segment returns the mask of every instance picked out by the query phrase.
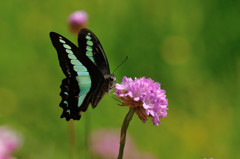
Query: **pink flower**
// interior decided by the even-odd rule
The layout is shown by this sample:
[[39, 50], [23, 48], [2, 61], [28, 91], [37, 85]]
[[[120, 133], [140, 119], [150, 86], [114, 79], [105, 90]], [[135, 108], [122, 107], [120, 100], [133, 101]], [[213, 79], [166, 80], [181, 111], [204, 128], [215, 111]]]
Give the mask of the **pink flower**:
[[116, 91], [114, 94], [118, 95], [118, 99], [119, 98], [123, 100], [123, 102], [122, 106], [128, 106], [131, 108], [136, 108], [135, 112], [144, 123], [147, 119], [149, 117], [151, 118], [154, 125], [158, 126], [159, 123], [160, 125], [160, 118], [166, 118], [167, 116], [167, 112], [168, 100], [166, 99], [165, 90], [164, 90], [160, 88], [160, 84], [158, 82], [154, 82], [151, 78], [146, 79], [145, 77], [140, 78], [136, 78], [133, 80], [124, 76], [122, 80], [122, 84], [117, 83], [115, 87]]
[[86, 27], [87, 26], [88, 18], [88, 14], [84, 11], [77, 11], [73, 13], [69, 16], [69, 17], [68, 21], [70, 29], [73, 33], [78, 34], [81, 29]]
[[15, 132], [8, 128], [4, 126], [1, 126], [0, 129], [0, 159], [11, 159], [11, 153], [15, 152], [20, 146], [21, 142], [20, 136]]
[[[90, 151], [94, 154], [96, 158], [103, 159], [116, 159], [118, 155], [119, 145], [120, 145], [119, 140], [119, 136], [121, 135], [114, 130], [110, 130], [102, 129], [104, 130], [99, 130], [94, 132], [91, 136], [89, 146], [90, 144]], [[131, 137], [127, 135], [127, 139], [125, 147], [124, 158], [127, 159], [156, 159], [155, 157], [150, 154], [144, 153], [139, 152], [139, 151], [136, 147]]]
[[[119, 138], [120, 134], [113, 130], [97, 130], [99, 131], [95, 131], [91, 136], [90, 145], [90, 149], [92, 153], [99, 157], [106, 159], [112, 159], [117, 158], [119, 147]], [[126, 143], [126, 158], [128, 155], [128, 158], [132, 158], [136, 151], [136, 149], [130, 137], [128, 136], [127, 135], [128, 140]]]

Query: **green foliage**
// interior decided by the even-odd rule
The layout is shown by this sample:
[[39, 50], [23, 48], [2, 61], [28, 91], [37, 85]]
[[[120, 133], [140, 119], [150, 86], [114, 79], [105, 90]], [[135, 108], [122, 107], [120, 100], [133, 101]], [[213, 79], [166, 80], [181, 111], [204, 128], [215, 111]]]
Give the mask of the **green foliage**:
[[[191, 158], [234, 158], [240, 155], [238, 148], [240, 141], [239, 109], [240, 97], [240, 59], [239, 55], [240, 49], [240, 23], [239, 19], [240, 13], [239, 7], [240, 1], [193, 1], [189, 0], [181, 1], [174, 0], [170, 1], [114, 1], [104, 0], [100, 1], [94, 0], [66, 1], [62, 0], [56, 1], [25, 1], [14, 0], [2, 2], [0, 8], [0, 42], [1, 46], [0, 71], [1, 75], [0, 82], [0, 125], [11, 125], [23, 134], [24, 144], [16, 155], [25, 159], [44, 159], [48, 158], [55, 159], [64, 159], [69, 157], [69, 151], [67, 123], [64, 119], [60, 119], [61, 109], [58, 105], [60, 101], [60, 86], [63, 75], [58, 64], [57, 55], [50, 41], [49, 32], [55, 31], [76, 42], [75, 37], [68, 31], [67, 18], [73, 11], [83, 9], [89, 13], [89, 27], [99, 38], [106, 52], [112, 71], [126, 56], [130, 57], [127, 61], [116, 73], [118, 81], [125, 75], [129, 77], [140, 77], [145, 76], [161, 83], [166, 92], [169, 103], [168, 117], [162, 120], [162, 124], [155, 128], [149, 120], [145, 125], [135, 115], [130, 125], [128, 132], [135, 140], [140, 150], [152, 153], [159, 158], [176, 158], [180, 159]], [[115, 128], [120, 130], [123, 119], [129, 109], [118, 106], [116, 101], [106, 95], [95, 110], [89, 109], [87, 113], [84, 113], [81, 120], [77, 122], [77, 142], [80, 156], [84, 140], [84, 130], [85, 118], [89, 113], [92, 130], [100, 128]]]

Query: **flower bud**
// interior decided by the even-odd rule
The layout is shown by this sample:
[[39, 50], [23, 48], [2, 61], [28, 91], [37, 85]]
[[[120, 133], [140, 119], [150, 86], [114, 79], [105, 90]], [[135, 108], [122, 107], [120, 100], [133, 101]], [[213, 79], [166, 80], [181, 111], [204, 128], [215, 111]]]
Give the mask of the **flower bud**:
[[74, 34], [78, 34], [79, 32], [82, 28], [86, 28], [87, 26], [88, 19], [88, 15], [87, 12], [80, 10], [82, 11], [77, 11], [71, 14], [68, 19], [69, 27], [72, 33], [73, 32]]

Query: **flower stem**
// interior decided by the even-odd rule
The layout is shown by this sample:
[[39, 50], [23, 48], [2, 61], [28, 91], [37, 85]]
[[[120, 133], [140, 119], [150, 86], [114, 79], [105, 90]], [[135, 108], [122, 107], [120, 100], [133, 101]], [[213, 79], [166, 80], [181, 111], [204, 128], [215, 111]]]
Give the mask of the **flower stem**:
[[90, 155], [89, 150], [89, 143], [88, 145], [89, 139], [89, 135], [91, 127], [90, 123], [91, 124], [90, 118], [91, 120], [90, 112], [87, 112], [86, 116], [85, 125], [85, 133], [84, 131], [85, 135], [84, 143], [85, 145], [85, 150], [86, 154], [85, 158], [87, 159], [91, 158], [88, 156]]
[[126, 137], [127, 129], [129, 125], [130, 121], [131, 121], [135, 111], [135, 108], [130, 108], [129, 111], [126, 116], [123, 123], [121, 130], [120, 145], [118, 157], [117, 159], [121, 159], [123, 158], [123, 154], [126, 140]]
[[71, 159], [77, 159], [76, 150], [76, 138], [75, 131], [75, 127], [74, 123], [75, 124], [73, 120], [70, 120], [68, 123], [69, 136], [70, 152]]

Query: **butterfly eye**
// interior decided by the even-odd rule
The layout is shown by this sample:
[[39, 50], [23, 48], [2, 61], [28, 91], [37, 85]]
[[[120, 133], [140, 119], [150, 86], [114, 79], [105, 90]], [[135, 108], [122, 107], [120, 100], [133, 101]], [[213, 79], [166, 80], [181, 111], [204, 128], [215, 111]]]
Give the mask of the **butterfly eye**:
[[116, 81], [116, 78], [113, 74], [110, 78], [111, 81]]

